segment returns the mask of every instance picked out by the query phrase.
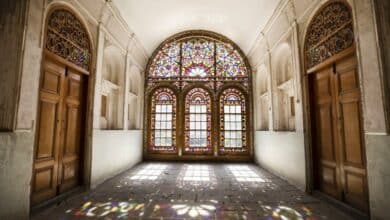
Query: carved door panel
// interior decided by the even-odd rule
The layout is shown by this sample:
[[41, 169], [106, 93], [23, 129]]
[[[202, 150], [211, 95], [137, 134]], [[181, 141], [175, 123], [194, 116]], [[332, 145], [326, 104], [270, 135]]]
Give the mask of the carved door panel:
[[65, 86], [64, 93], [62, 117], [61, 142], [61, 149], [59, 171], [59, 190], [62, 192], [72, 188], [79, 184], [81, 163], [81, 155], [82, 153], [81, 148], [83, 140], [82, 131], [82, 127], [84, 123], [83, 118], [83, 112], [82, 110], [85, 102], [83, 98], [84, 94], [84, 79], [82, 74], [76, 72], [71, 69], [68, 69], [66, 79], [64, 84]]
[[359, 81], [357, 73], [357, 62], [354, 54], [335, 63], [335, 85], [337, 108], [337, 115], [339, 134], [341, 173], [341, 178], [345, 200], [347, 203], [367, 212], [368, 206], [365, 153], [362, 137], [361, 106], [361, 98], [359, 86]]
[[314, 119], [313, 128], [315, 163], [316, 185], [319, 190], [352, 206], [366, 212], [368, 211], [368, 196], [365, 155], [362, 133], [361, 112], [361, 98], [355, 53], [346, 57], [339, 59], [322, 70], [313, 74], [311, 79], [313, 96], [312, 98]]
[[41, 82], [41, 87], [39, 97], [38, 124], [37, 128], [36, 145], [34, 156], [34, 161], [32, 183], [32, 205], [56, 196], [57, 190], [58, 163], [60, 140], [61, 115], [63, 93], [65, 77], [65, 66], [50, 59], [47, 58], [43, 66], [44, 70]]
[[327, 67], [313, 76], [314, 99], [313, 99], [315, 111], [315, 133], [313, 133], [315, 148], [317, 171], [317, 182], [318, 188], [325, 193], [334, 197], [341, 199], [340, 195], [339, 174], [339, 170], [337, 156], [337, 139], [335, 138], [337, 135], [337, 131], [334, 120], [336, 115], [336, 110], [333, 101], [334, 96], [333, 87], [333, 78], [332, 67]]

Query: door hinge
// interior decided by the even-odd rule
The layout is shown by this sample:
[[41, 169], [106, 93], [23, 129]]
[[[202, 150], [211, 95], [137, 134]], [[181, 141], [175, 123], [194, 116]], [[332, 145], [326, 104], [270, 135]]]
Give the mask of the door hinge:
[[332, 65], [332, 70], [333, 74], [336, 74], [337, 73], [336, 69], [336, 65], [334, 62]]

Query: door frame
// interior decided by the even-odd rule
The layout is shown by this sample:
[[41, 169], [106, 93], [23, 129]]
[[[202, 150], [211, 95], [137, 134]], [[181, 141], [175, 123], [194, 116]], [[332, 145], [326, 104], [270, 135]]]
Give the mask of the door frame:
[[[40, 120], [39, 112], [40, 110], [39, 92], [42, 86], [42, 79], [45, 70], [44, 66], [48, 56], [60, 63], [61, 63], [70, 68], [78, 71], [86, 77], [85, 100], [86, 101], [83, 114], [84, 116], [84, 126], [81, 127], [84, 136], [82, 146], [81, 158], [82, 162], [80, 169], [81, 184], [78, 186], [84, 189], [90, 189], [91, 185], [92, 152], [93, 108], [93, 100], [95, 83], [95, 47], [94, 42], [86, 21], [78, 10], [72, 5], [66, 2], [54, 2], [49, 4], [48, 4], [44, 12], [42, 24], [41, 40], [40, 41], [42, 50], [41, 55], [40, 71], [38, 91], [38, 95], [36, 98], [36, 113], [35, 117], [37, 123]], [[44, 45], [46, 44], [48, 27], [48, 22], [51, 14], [57, 10], [61, 10], [62, 9], [67, 11], [77, 18], [77, 19], [83, 26], [86, 32], [90, 45], [90, 53], [91, 59], [87, 70], [86, 70], [63, 58], [47, 50]], [[38, 123], [34, 124], [34, 139], [32, 167], [32, 174], [34, 173], [35, 155], [37, 148]], [[30, 201], [30, 207], [34, 209], [63, 197], [66, 193], [62, 193], [49, 200], [43, 201], [33, 206]], [[31, 202], [32, 194], [32, 187], [30, 187], [29, 197]], [[29, 184], [33, 185], [33, 174]]]
[[[367, 163], [366, 146], [364, 132], [365, 130], [363, 100], [363, 92], [361, 65], [361, 59], [358, 44], [358, 37], [356, 23], [356, 15], [353, 2], [349, 0], [322, 0], [310, 13], [304, 26], [303, 31], [300, 52], [299, 54], [302, 61], [301, 77], [302, 91], [303, 117], [303, 121], [305, 133], [304, 138], [306, 165], [306, 191], [310, 193], [318, 192], [315, 182], [316, 176], [315, 174], [316, 170], [316, 165], [314, 161], [316, 156], [314, 150], [315, 146], [314, 142], [315, 137], [313, 125], [314, 121], [312, 102], [312, 95], [310, 94], [312, 90], [312, 86], [310, 83], [313, 72], [319, 70], [340, 59], [353, 53], [355, 54], [357, 63], [357, 77], [359, 81], [359, 89], [361, 93], [361, 98], [360, 107], [362, 110], [360, 115], [361, 121], [361, 132], [362, 146], [364, 155], [363, 157], [366, 163], [366, 171], [367, 173], [366, 178], [367, 186], [368, 210], [366, 214], [370, 215], [371, 208], [369, 199], [370, 195], [368, 183], [368, 174]], [[352, 17], [352, 25], [354, 32], [354, 42], [352, 46], [325, 60], [309, 69], [306, 58], [306, 45], [309, 27], [310, 27], [315, 16], [323, 10], [326, 6], [336, 2], [340, 2], [349, 7]], [[341, 203], [346, 205], [346, 207], [356, 210], [356, 209], [343, 202], [330, 198], [337, 203]]]

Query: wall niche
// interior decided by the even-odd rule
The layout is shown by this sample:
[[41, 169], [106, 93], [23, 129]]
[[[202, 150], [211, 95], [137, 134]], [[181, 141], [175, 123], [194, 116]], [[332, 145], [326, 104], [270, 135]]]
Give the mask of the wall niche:
[[130, 67], [129, 81], [128, 100], [128, 128], [129, 130], [140, 129], [140, 125], [142, 124], [142, 116], [141, 114], [142, 110], [141, 105], [142, 107], [142, 101], [143, 97], [142, 93], [143, 89], [143, 84], [141, 78], [141, 73], [139, 69], [135, 66]]
[[288, 43], [281, 43], [276, 49], [273, 55], [272, 63], [273, 69], [273, 82], [274, 100], [273, 104], [274, 114], [274, 124], [275, 130], [282, 131], [295, 131], [295, 103], [296, 97], [295, 92], [295, 85], [293, 71], [293, 60], [291, 48]]
[[100, 123], [100, 129], [112, 130], [123, 129], [123, 95], [125, 68], [125, 57], [117, 47], [110, 45], [104, 49], [103, 61], [102, 78], [101, 100]]
[[269, 76], [267, 72], [267, 69], [265, 65], [261, 65], [257, 71], [256, 78], [256, 87], [255, 93], [256, 91], [255, 97], [257, 108], [256, 107], [257, 111], [256, 110], [257, 117], [256, 130], [268, 131], [269, 129], [269, 116], [270, 102], [269, 81]]

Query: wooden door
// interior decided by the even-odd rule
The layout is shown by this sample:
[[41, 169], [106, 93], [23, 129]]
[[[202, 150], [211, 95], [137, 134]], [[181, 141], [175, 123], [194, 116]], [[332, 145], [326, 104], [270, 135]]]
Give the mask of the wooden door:
[[351, 55], [340, 60], [335, 63], [335, 76], [334, 81], [336, 94], [335, 95], [337, 106], [337, 117], [339, 134], [340, 156], [341, 179], [343, 195], [346, 202], [353, 206], [365, 211], [368, 211], [368, 196], [365, 155], [365, 152], [363, 144], [361, 113], [361, 96], [359, 87], [359, 83], [357, 71], [357, 61], [355, 55]]
[[337, 60], [321, 70], [311, 75], [313, 115], [313, 140], [315, 157], [314, 161], [316, 178], [316, 187], [321, 191], [329, 195], [363, 211], [368, 211], [367, 183], [366, 182], [366, 166], [362, 138], [361, 115], [361, 102], [355, 54], [351, 54]]
[[339, 179], [340, 173], [337, 162], [337, 139], [335, 138], [337, 135], [337, 130], [335, 125], [336, 111], [335, 106], [333, 102], [334, 96], [332, 67], [327, 67], [313, 76], [314, 99], [313, 100], [315, 107], [315, 124], [314, 128], [316, 132], [314, 134], [315, 140], [315, 153], [317, 157], [317, 185], [320, 190], [332, 196], [340, 199]]
[[85, 103], [83, 97], [85, 92], [84, 89], [84, 76], [80, 73], [68, 68], [64, 84], [64, 93], [62, 115], [61, 140], [61, 148], [59, 170], [59, 189], [61, 193], [78, 185], [80, 176], [81, 160], [82, 153], [81, 148], [83, 140], [82, 131], [82, 127], [84, 123], [83, 118], [83, 104]]
[[37, 128], [36, 145], [34, 155], [33, 178], [32, 187], [32, 204], [35, 204], [53, 197], [57, 194], [58, 177], [58, 164], [61, 126], [62, 110], [62, 101], [66, 69], [64, 65], [51, 59], [47, 58], [43, 65], [43, 75], [41, 80], [41, 84], [39, 98], [38, 123]]
[[78, 185], [79, 183], [82, 158], [82, 150], [84, 133], [82, 128], [85, 124], [84, 107], [85, 100], [86, 76], [71, 69], [55, 59], [46, 56], [43, 66], [43, 73], [40, 90], [37, 131], [36, 144], [34, 155], [34, 163], [32, 183], [32, 206], [54, 197]]

